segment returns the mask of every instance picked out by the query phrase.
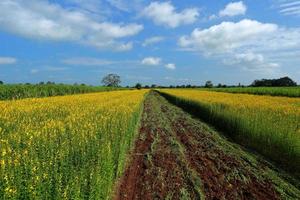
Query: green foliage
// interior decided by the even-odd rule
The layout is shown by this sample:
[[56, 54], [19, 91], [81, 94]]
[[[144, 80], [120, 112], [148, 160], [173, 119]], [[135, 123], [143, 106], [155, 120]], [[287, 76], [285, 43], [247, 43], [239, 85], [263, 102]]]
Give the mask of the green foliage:
[[213, 87], [213, 83], [210, 81], [206, 81], [205, 86], [205, 88], [212, 88]]
[[140, 90], [142, 87], [143, 86], [139, 83], [137, 83], [135, 87], [135, 88]]
[[47, 84], [41, 83], [37, 85], [23, 84], [1, 85], [0, 83], [0, 100], [5, 100], [20, 99], [24, 98], [43, 97], [58, 96], [74, 94], [87, 93], [95, 92], [108, 91], [115, 90], [119, 90], [122, 88], [116, 88], [97, 86], [74, 85], [54, 84]]
[[111, 87], [118, 87], [121, 82], [121, 80], [120, 76], [119, 76], [116, 74], [109, 74], [102, 79], [102, 83], [104, 86]]
[[282, 87], [297, 86], [297, 83], [290, 78], [288, 77], [281, 77], [283, 78], [275, 79], [269, 79], [255, 80], [252, 84], [252, 86], [259, 87], [265, 86], [270, 87]]
[[259, 95], [281, 96], [294, 97], [300, 97], [300, 87], [242, 87], [233, 87], [231, 88], [211, 88], [210, 90], [216, 91], [219, 92], [238, 93], [243, 93]]

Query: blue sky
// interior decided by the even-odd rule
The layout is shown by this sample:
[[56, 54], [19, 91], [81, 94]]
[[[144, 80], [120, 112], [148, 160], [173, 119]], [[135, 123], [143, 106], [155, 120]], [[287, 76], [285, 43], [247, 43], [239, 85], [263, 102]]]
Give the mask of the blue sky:
[[144, 84], [202, 84], [209, 79], [216, 84], [250, 84], [254, 79], [267, 78], [277, 78], [288, 75], [300, 84], [300, 0], [250, 0], [238, 1], [216, 0], [187, 0], [159, 1], [137, 0], [0, 0], [0, 80], [9, 83], [18, 83], [48, 81], [53, 81], [61, 83], [83, 83], [99, 85], [102, 77], [109, 73], [118, 73], [122, 79], [122, 85], [130, 85], [140, 82]]

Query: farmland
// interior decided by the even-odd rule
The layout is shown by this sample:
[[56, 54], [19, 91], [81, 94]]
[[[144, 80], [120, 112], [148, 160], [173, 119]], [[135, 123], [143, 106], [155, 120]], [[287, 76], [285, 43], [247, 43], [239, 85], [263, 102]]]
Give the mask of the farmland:
[[162, 91], [173, 96], [168, 96], [178, 104], [194, 112], [204, 120], [227, 132], [230, 136], [240, 143], [254, 149], [295, 172], [299, 175], [300, 171], [300, 126], [300, 99], [296, 98], [279, 97], [259, 96], [243, 94], [233, 94], [217, 92], [190, 90], [164, 90]]
[[140, 132], [135, 145], [135, 150], [131, 153], [132, 159], [126, 170], [115, 198], [124, 200], [139, 199], [226, 199], [234, 200], [239, 199], [297, 199], [300, 197], [299, 184], [297, 188], [284, 179], [285, 175], [281, 173], [261, 157], [246, 151], [237, 145], [230, 142], [223, 136], [202, 122], [188, 114], [183, 110], [171, 104], [165, 99], [157, 93], [154, 92], [149, 94], [144, 103], [144, 111], [140, 127]]
[[125, 155], [132, 143], [135, 136], [135, 131], [141, 109], [141, 104], [146, 91], [114, 91], [116, 92], [76, 95], [59, 97], [27, 99], [15, 101], [6, 101], [0, 102], [0, 152], [0, 199], [106, 199], [110, 196], [114, 182], [123, 170], [125, 159]]
[[243, 87], [223, 88], [211, 88], [206, 90], [211, 91], [224, 92], [233, 93], [242, 93], [260, 95], [280, 96], [293, 97], [300, 97], [300, 88], [299, 86], [297, 87]]
[[205, 91], [197, 89], [163, 89], [158, 91], [148, 90], [126, 90], [50, 97], [0, 101], [0, 199], [114, 199], [118, 200], [145, 199], [287, 199], [300, 199], [299, 172], [299, 148], [300, 100], [296, 98], [263, 96]]

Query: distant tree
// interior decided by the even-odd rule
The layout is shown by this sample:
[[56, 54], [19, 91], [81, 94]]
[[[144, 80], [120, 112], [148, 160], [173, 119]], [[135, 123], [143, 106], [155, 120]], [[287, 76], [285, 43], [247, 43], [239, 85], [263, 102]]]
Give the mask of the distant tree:
[[207, 88], [212, 88], [213, 86], [213, 85], [212, 81], [206, 81], [205, 86]]
[[147, 85], [146, 84], [144, 88], [148, 89], [151, 88]]
[[187, 87], [185, 88], [189, 88], [193, 87], [189, 84], [185, 86]]
[[151, 87], [152, 88], [156, 88], [158, 86], [156, 84], [152, 84]]
[[172, 85], [170, 85], [169, 88], [174, 88], [174, 86]]
[[297, 86], [297, 83], [290, 78], [288, 77], [282, 77], [284, 78], [276, 79], [274, 80], [274, 84], [272, 85], [277, 86], [284, 86], [282, 87], [287, 86]]
[[220, 82], [217, 86], [217, 88], [221, 88], [223, 86]]
[[274, 87], [284, 87], [293, 86], [297, 86], [297, 83], [290, 78], [288, 77], [281, 77], [283, 78], [275, 79], [267, 79], [255, 80], [251, 85], [251, 86], [258, 87], [263, 87], [261, 86], [269, 87], [273, 86]]
[[142, 87], [143, 86], [139, 83], [138, 82], [135, 86], [136, 89], [140, 90]]
[[2, 81], [0, 81], [0, 85], [3, 85], [5, 83]]
[[55, 82], [48, 81], [46, 84], [49, 85], [55, 84]]
[[86, 84], [82, 83], [81, 82], [81, 86], [86, 86]]
[[116, 74], [109, 74], [102, 79], [102, 83], [104, 86], [111, 87], [118, 87], [121, 82], [120, 78], [121, 77]]
[[40, 84], [38, 85], [44, 85], [44, 82], [42, 81], [38, 83]]

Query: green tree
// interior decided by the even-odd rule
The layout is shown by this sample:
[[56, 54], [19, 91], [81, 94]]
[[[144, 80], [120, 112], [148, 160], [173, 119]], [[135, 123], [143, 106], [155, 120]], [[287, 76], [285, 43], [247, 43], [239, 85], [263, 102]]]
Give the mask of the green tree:
[[137, 83], [135, 87], [137, 89], [141, 89], [142, 87], [143, 86], [139, 83]]
[[206, 81], [205, 86], [207, 88], [212, 88], [213, 86], [213, 85], [212, 81]]
[[102, 83], [104, 86], [113, 87], [118, 87], [121, 82], [121, 80], [120, 76], [119, 76], [116, 74], [109, 74], [102, 79]]

